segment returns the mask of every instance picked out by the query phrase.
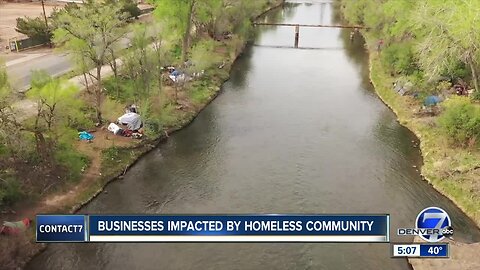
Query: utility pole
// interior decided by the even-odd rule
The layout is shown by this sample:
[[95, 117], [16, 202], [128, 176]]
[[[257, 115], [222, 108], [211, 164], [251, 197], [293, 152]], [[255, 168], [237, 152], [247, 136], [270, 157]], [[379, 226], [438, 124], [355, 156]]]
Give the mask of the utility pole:
[[48, 25], [46, 13], [44, 4], [44, 0], [41, 0], [42, 7], [43, 11], [44, 19], [46, 28], [48, 29]]
[[[49, 32], [49, 28], [46, 14], [45, 10], [44, 1], [45, 0], [41, 0], [42, 7], [43, 11], [44, 18], [46, 30], [48, 34], [50, 34]], [[50, 41], [48, 43], [51, 48], [52, 46], [52, 45]]]

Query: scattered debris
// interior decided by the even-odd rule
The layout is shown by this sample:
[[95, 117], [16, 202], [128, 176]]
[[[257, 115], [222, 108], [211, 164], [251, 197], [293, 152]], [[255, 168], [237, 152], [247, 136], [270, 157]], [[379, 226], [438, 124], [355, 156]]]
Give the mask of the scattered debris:
[[23, 220], [14, 222], [9, 222], [7, 221], [3, 222], [3, 226], [1, 227], [0, 228], [0, 234], [9, 235], [17, 235], [22, 232], [26, 231], [26, 229], [30, 226], [31, 222], [32, 221], [28, 218], [24, 218]]

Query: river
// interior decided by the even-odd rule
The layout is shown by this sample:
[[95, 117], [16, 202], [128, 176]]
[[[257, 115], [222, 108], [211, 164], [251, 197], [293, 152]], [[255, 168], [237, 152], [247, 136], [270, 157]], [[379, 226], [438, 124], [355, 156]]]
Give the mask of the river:
[[[206, 108], [191, 125], [172, 136], [164, 143], [141, 159], [122, 179], [110, 184], [104, 192], [79, 212], [84, 213], [145, 213], [149, 214], [252, 213], [391, 213], [392, 242], [412, 240], [394, 236], [396, 227], [412, 227], [419, 211], [428, 206], [442, 206], [451, 216], [456, 232], [455, 238], [468, 242], [480, 239], [479, 230], [454, 204], [423, 181], [415, 166], [420, 167], [422, 162], [413, 134], [397, 123], [395, 116], [377, 97], [368, 79], [367, 57], [361, 37], [349, 42], [349, 30], [308, 28], [300, 28], [300, 49], [293, 48], [294, 31], [292, 27], [258, 26], [258, 36], [255, 42], [236, 63], [219, 97]], [[273, 243], [263, 244], [160, 244], [51, 244], [47, 250], [32, 260], [26, 269], [411, 269], [405, 259], [390, 259], [390, 244], [324, 244], [320, 243], [298, 244]], [[332, 3], [310, 1], [286, 4], [285, 8], [268, 15], [267, 19], [285, 23], [326, 24], [337, 23]]]

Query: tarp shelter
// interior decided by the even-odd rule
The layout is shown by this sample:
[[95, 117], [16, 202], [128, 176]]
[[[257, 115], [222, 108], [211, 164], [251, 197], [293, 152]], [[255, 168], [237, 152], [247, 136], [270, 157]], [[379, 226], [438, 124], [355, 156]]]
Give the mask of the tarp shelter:
[[425, 98], [424, 103], [425, 106], [432, 106], [436, 105], [442, 101], [443, 100], [440, 97], [436, 96], [431, 95], [433, 96], [429, 96]]
[[128, 130], [130, 130], [134, 131], [139, 130], [142, 126], [142, 122], [141, 117], [139, 114], [132, 112], [128, 112], [130, 113], [127, 113], [118, 118], [118, 123], [122, 124], [127, 126]]
[[411, 92], [412, 88], [413, 88], [413, 84], [410, 82], [403, 83], [402, 81], [398, 81], [394, 83], [394, 88], [393, 86], [394, 91], [398, 93], [399, 95], [403, 96], [408, 93]]
[[178, 82], [185, 81], [186, 79], [186, 75], [183, 73], [178, 73], [175, 75], [172, 74], [178, 71], [174, 71], [173, 73], [169, 75], [169, 78], [174, 82]]

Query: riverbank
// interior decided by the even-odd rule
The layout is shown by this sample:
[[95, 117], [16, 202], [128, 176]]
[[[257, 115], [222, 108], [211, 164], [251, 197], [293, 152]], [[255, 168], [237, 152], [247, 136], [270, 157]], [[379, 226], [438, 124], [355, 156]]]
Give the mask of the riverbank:
[[[439, 28], [437, 23], [424, 16], [428, 13], [443, 10], [436, 15], [445, 15], [444, 11], [451, 7], [448, 3], [440, 2], [436, 5], [427, 1], [422, 2], [408, 1], [400, 3], [389, 1], [378, 3], [366, 0], [357, 1], [338, 1], [343, 18], [351, 23], [359, 23], [365, 27], [361, 31], [365, 39], [369, 53], [370, 79], [378, 95], [396, 114], [399, 122], [413, 132], [419, 138], [424, 163], [421, 169], [422, 177], [436, 189], [451, 200], [479, 226], [480, 222], [480, 149], [478, 142], [477, 116], [478, 101], [464, 99], [465, 104], [474, 112], [473, 117], [462, 111], [458, 117], [451, 117], [452, 107], [447, 110], [440, 105], [434, 116], [422, 109], [426, 96], [439, 95], [447, 99], [455, 92], [451, 84], [462, 82], [471, 88], [476, 84], [477, 79], [474, 65], [469, 65], [461, 61], [460, 58], [448, 51], [453, 47], [433, 48], [440, 43], [427, 37], [441, 36], [440, 40], [447, 40], [442, 35], [451, 30], [436, 32]], [[412, 87], [411, 92], [418, 95], [399, 95], [393, 88], [395, 82], [408, 82]], [[470, 10], [472, 6], [466, 3], [447, 16], [462, 14], [461, 9]], [[451, 27], [452, 31], [458, 28], [452, 21], [441, 27]], [[458, 48], [459, 55], [470, 49]], [[455, 63], [456, 67], [444, 66], [451, 61]], [[465, 25], [475, 24], [473, 21], [465, 21]], [[442, 53], [452, 59], [443, 59]], [[474, 123], [464, 125], [461, 121]], [[437, 49], [438, 55], [434, 56], [433, 52]], [[469, 29], [463, 36], [470, 35]], [[469, 134], [464, 137], [455, 134]]]
[[[436, 125], [437, 116], [427, 117], [415, 117], [415, 112], [422, 105], [411, 96], [399, 96], [392, 88], [392, 84], [396, 79], [383, 71], [379, 58], [379, 53], [371, 50], [369, 54], [369, 71], [370, 79], [378, 96], [397, 116], [398, 122], [413, 132], [420, 139], [420, 148], [423, 159], [423, 165], [421, 169], [421, 174], [424, 180], [429, 182], [433, 187], [451, 200], [480, 227], [480, 184], [478, 180], [480, 176], [480, 153], [474, 150], [452, 147]], [[464, 269], [480, 269], [480, 259], [474, 255], [480, 252], [480, 243], [469, 244], [450, 241], [450, 259], [422, 259], [408, 258], [409, 262], [415, 270], [443, 269], [447, 270]]]
[[394, 111], [397, 116], [400, 123], [412, 131], [420, 140], [420, 149], [422, 153], [424, 165], [421, 169], [421, 173], [424, 179], [430, 183], [434, 188], [450, 199], [480, 226], [480, 181], [480, 153], [474, 149], [468, 149], [456, 147], [450, 145], [447, 138], [443, 135], [437, 126], [437, 116], [423, 117], [415, 116], [415, 113], [421, 105], [419, 101], [410, 96], [401, 96], [392, 90], [392, 84], [397, 79], [383, 72], [377, 52], [370, 52], [370, 78], [375, 90], [384, 103]]
[[[35, 205], [24, 211], [19, 211], [9, 216], [12, 220], [25, 217], [34, 218], [37, 213], [74, 213], [101, 193], [106, 185], [114, 180], [121, 179], [131, 166], [144, 155], [166, 139], [171, 134], [189, 125], [203, 109], [221, 93], [221, 88], [224, 82], [229, 79], [229, 72], [234, 62], [242, 53], [248, 42], [243, 40], [239, 50], [238, 44], [231, 40], [224, 40], [222, 46], [225, 50], [218, 50], [217, 54], [223, 59], [224, 65], [207, 73], [201, 82], [191, 84], [178, 94], [183, 103], [169, 112], [167, 125], [165, 124], [163, 133], [143, 141], [125, 140], [117, 138], [109, 138], [107, 131], [100, 129], [95, 130], [96, 139], [90, 144], [79, 142], [78, 150], [88, 156], [90, 160], [90, 164], [84, 172], [80, 182], [63, 187], [61, 191], [50, 194], [43, 198]], [[6, 269], [17, 269], [23, 267], [33, 256], [46, 248], [46, 244], [36, 244], [34, 238], [34, 227], [21, 237], [2, 237], [1, 249], [5, 251], [0, 257], [0, 265]], [[270, 2], [267, 12], [280, 6], [285, 2], [282, 0]], [[165, 87], [164, 91], [169, 95], [173, 95], [174, 87]], [[261, 10], [259, 17], [267, 11]]]

